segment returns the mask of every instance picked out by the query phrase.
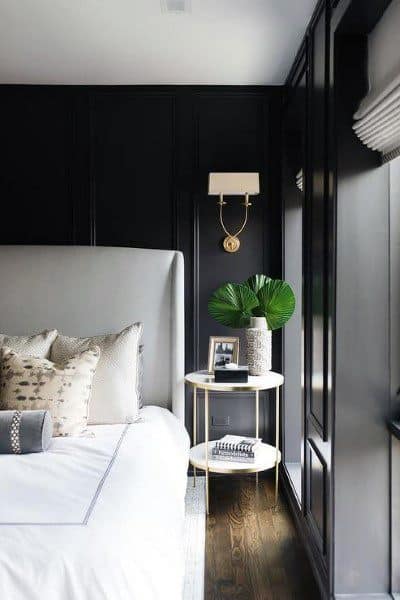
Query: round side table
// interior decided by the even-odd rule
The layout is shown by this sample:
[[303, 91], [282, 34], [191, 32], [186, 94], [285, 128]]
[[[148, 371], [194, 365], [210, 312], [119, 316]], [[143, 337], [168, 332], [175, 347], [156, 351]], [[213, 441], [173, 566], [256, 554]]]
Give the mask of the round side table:
[[[190, 451], [190, 462], [194, 468], [194, 486], [196, 481], [196, 469], [204, 470], [206, 478], [206, 502], [207, 514], [209, 514], [209, 472], [231, 474], [256, 473], [258, 483], [258, 472], [275, 468], [275, 505], [277, 504], [278, 494], [278, 472], [281, 455], [279, 448], [279, 430], [280, 426], [279, 409], [279, 389], [284, 381], [283, 375], [270, 371], [266, 376], [249, 376], [248, 383], [215, 383], [214, 376], [206, 371], [199, 371], [185, 375], [185, 382], [193, 388], [193, 446]], [[275, 446], [262, 443], [259, 449], [254, 463], [247, 463], [230, 461], [214, 460], [209, 456], [209, 452], [215, 442], [209, 440], [209, 392], [255, 392], [255, 437], [259, 437], [259, 392], [270, 389], [275, 389], [276, 413]], [[205, 439], [204, 443], [197, 444], [197, 393], [199, 389], [204, 390], [204, 419]]]

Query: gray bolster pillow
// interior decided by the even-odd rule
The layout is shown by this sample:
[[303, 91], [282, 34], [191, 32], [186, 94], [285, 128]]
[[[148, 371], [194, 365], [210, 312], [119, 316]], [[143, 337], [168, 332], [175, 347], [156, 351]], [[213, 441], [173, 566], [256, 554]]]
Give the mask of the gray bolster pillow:
[[47, 450], [50, 444], [53, 432], [53, 425], [51, 416], [49, 411], [43, 410], [28, 410], [24, 411], [12, 410], [2, 410], [0, 413], [0, 454], [20, 454], [40, 452]]

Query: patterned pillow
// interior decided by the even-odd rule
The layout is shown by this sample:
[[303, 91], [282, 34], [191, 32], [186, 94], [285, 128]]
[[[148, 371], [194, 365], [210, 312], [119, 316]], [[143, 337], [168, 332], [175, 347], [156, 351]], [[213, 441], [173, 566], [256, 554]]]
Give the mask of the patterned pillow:
[[9, 336], [5, 334], [0, 334], [0, 346], [6, 346], [25, 356], [33, 356], [45, 358], [49, 357], [51, 346], [57, 336], [57, 330], [44, 330], [43, 332], [29, 336]]
[[62, 363], [56, 364], [46, 359], [29, 357], [19, 354], [4, 345], [0, 350], [0, 410], [49, 410], [53, 420], [53, 436], [61, 436], [82, 435], [87, 433], [88, 412], [93, 378], [100, 355], [99, 347], [93, 347], [74, 356]]

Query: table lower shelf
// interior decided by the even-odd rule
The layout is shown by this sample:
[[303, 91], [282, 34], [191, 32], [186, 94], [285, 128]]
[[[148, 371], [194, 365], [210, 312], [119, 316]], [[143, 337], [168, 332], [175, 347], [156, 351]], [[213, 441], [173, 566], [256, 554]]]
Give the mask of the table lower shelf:
[[[238, 473], [236, 474], [255, 473], [270, 469], [276, 467], [276, 448], [268, 444], [262, 443], [257, 452], [257, 456], [254, 463], [237, 462], [221, 460], [216, 460], [209, 457], [208, 464], [208, 468], [209, 472], [230, 474]], [[202, 443], [195, 446], [190, 449], [190, 463], [195, 467], [199, 469], [206, 470], [206, 456], [205, 452], [206, 444]], [[208, 445], [210, 452], [216, 441], [210, 441]], [[281, 459], [281, 453], [279, 450], [278, 455], [278, 464]]]

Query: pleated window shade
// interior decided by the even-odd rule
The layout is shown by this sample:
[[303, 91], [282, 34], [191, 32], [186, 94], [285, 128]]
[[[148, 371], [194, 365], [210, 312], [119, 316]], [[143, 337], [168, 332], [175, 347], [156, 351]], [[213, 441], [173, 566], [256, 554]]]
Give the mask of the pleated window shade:
[[400, 0], [394, 0], [385, 12], [381, 19], [369, 36], [368, 45], [369, 52], [368, 59], [368, 71], [370, 83], [370, 90], [367, 96], [362, 100], [358, 109], [354, 116], [355, 121], [353, 128], [360, 140], [368, 147], [381, 153], [384, 163], [400, 155], [400, 18]]

